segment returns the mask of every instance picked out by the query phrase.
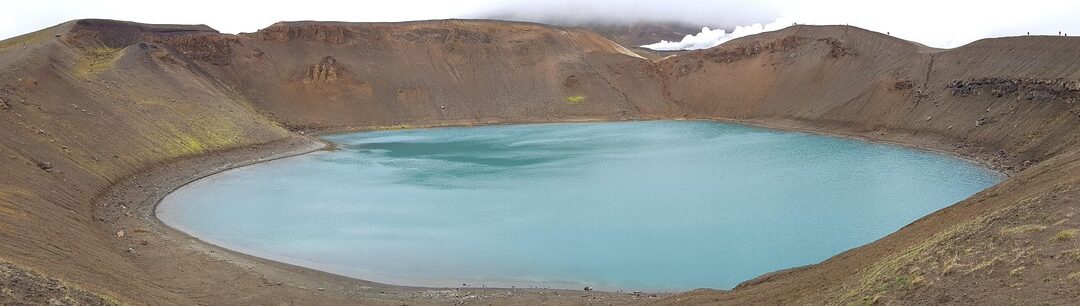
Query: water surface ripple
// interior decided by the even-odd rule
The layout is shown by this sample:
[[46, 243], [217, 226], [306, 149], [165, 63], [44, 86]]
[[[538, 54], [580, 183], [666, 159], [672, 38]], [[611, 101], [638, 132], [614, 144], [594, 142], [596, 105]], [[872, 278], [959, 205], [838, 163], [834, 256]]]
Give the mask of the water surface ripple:
[[645, 122], [546, 124], [367, 132], [327, 136], [338, 148], [227, 171], [195, 182], [166, 197], [157, 214], [166, 223], [206, 241], [249, 254], [359, 278], [396, 284], [435, 286], [499, 286], [644, 290], [676, 290], [706, 287], [726, 289], [766, 272], [818, 262], [843, 251], [876, 240], [923, 216], [965, 198], [1003, 179], [1000, 175], [978, 165], [952, 157], [888, 145], [706, 121], [653, 121]]

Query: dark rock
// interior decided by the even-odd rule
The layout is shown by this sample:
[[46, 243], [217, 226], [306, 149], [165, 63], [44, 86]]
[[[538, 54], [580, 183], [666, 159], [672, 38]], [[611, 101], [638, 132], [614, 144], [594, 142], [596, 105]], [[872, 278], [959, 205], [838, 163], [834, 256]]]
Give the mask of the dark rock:
[[287, 42], [293, 40], [298, 40], [319, 42], [331, 44], [343, 44], [348, 41], [353, 40], [357, 33], [345, 26], [340, 25], [322, 24], [283, 23], [278, 23], [256, 32], [264, 40], [282, 42]]
[[578, 86], [579, 82], [578, 78], [574, 75], [571, 75], [567, 77], [563, 83], [563, 86], [569, 88], [575, 88]]
[[1070, 81], [1065, 83], [1064, 86], [1066, 90], [1073, 91], [1073, 92], [1080, 91], [1080, 81], [1077, 81], [1073, 80], [1075, 81]]
[[36, 165], [41, 169], [47, 171], [51, 170], [53, 167], [53, 165], [49, 162], [40, 162]]
[[[228, 66], [230, 58], [234, 51], [233, 46], [240, 44], [239, 39], [240, 38], [209, 34], [201, 35], [168, 36], [154, 43], [166, 43], [175, 48], [187, 57], [218, 66]], [[150, 48], [157, 49], [155, 44], [148, 44]]]
[[980, 78], [967, 80], [955, 80], [945, 87], [950, 90], [952, 95], [962, 97], [988, 95], [999, 97], [1016, 95], [1020, 100], [1039, 101], [1050, 101], [1074, 99], [1080, 98], [1080, 83], [1075, 81], [1060, 79], [1015, 79], [993, 78]]
[[821, 38], [817, 40], [823, 42], [824, 42], [831, 46], [829, 55], [834, 58], [838, 58], [851, 55], [857, 55], [855, 51], [847, 46], [841, 40], [829, 37], [831, 38]]
[[768, 42], [755, 42], [745, 45], [728, 48], [723, 47], [710, 49], [704, 53], [705, 59], [718, 63], [731, 63], [757, 55], [763, 52], [777, 52], [790, 51], [795, 49], [809, 41], [809, 38], [796, 36], [787, 36], [782, 39]]

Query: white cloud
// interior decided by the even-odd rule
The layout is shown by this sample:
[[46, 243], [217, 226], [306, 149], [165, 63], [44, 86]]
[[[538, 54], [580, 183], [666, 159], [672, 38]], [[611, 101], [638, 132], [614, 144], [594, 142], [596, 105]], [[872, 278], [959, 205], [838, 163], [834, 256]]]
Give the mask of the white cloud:
[[[938, 47], [955, 47], [983, 37], [1022, 35], [1026, 33], [1056, 35], [1059, 30], [1080, 35], [1080, 1], [1070, 0], [968, 0], [958, 1], [924, 0], [893, 1], [839, 0], [802, 1], [794, 0], [683, 0], [661, 1], [637, 0], [558, 0], [546, 1], [524, 0], [405, 0], [383, 1], [313, 0], [299, 2], [190, 0], [160, 4], [137, 0], [54, 0], [20, 1], [11, 0], [3, 4], [0, 10], [0, 38], [13, 37], [77, 18], [106, 18], [152, 23], [206, 24], [226, 33], [251, 32], [279, 21], [303, 20], [362, 21], [395, 21], [446, 18], [477, 18], [498, 15], [520, 20], [547, 21], [626, 23], [636, 21], [681, 21], [696, 25], [735, 30], [719, 33], [715, 30], [694, 36], [691, 41], [696, 46], [704, 46], [751, 33], [758, 28], [751, 24], [761, 23], [761, 31], [798, 22], [802, 24], [849, 24]], [[748, 25], [742, 30], [733, 26]]]
[[1025, 35], [1029, 32], [1033, 35], [1057, 35], [1059, 31], [1080, 33], [1080, 18], [1075, 17], [1080, 11], [1080, 1], [1058, 0], [1030, 0], [1021, 2], [999, 0], [965, 1], [915, 0], [885, 3], [874, 1], [840, 0], [805, 1], [778, 0], [784, 10], [774, 21], [768, 24], [737, 27], [731, 34], [711, 30], [687, 37], [679, 42], [667, 42], [644, 46], [658, 50], [675, 50], [708, 48], [735, 38], [766, 31], [776, 30], [793, 24], [852, 25], [922, 43], [933, 47], [954, 48], [982, 38]]
[[671, 1], [635, 0], [606, 1], [600, 0], [548, 0], [544, 1], [526, 0], [500, 0], [478, 7], [471, 17], [489, 17], [493, 16], [516, 20], [576, 24], [601, 23], [629, 23], [641, 21], [660, 22], [679, 22], [698, 26], [731, 27], [736, 25], [770, 21], [781, 12], [781, 1], [727, 0], [675, 0]]
[[41, 29], [74, 19], [93, 18], [112, 19], [150, 23], [205, 24], [226, 33], [252, 32], [280, 21], [314, 20], [327, 21], [401, 21], [410, 20], [452, 18], [464, 16], [475, 10], [477, 6], [488, 5], [489, 0], [469, 0], [447, 1], [420, 0], [368, 1], [334, 0], [274, 1], [191, 0], [168, 2], [149, 2], [141, 0], [47, 0], [25, 1], [14, 0], [4, 2], [0, 11], [0, 40]]
[[664, 51], [687, 50], [707, 49], [728, 41], [734, 39], [764, 32], [777, 30], [792, 24], [784, 21], [778, 21], [765, 25], [759, 24], [755, 24], [747, 26], [736, 26], [732, 33], [728, 33], [724, 30], [720, 29], [713, 30], [705, 26], [699, 34], [689, 35], [685, 36], [682, 40], [677, 42], [664, 40], [657, 43], [641, 46], [648, 49]]

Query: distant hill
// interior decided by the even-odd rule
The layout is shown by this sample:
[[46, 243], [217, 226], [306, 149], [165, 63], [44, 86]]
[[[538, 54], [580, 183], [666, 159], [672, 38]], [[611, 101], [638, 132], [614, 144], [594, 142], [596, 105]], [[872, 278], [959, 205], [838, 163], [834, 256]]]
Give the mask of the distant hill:
[[163, 226], [153, 215], [159, 197], [200, 175], [270, 156], [275, 145], [311, 145], [307, 132], [503, 123], [695, 118], [739, 121], [781, 128], [857, 137], [946, 152], [981, 162], [1012, 175], [1008, 180], [900, 229], [886, 237], [809, 266], [763, 275], [730, 291], [694, 290], [655, 303], [800, 304], [1078, 304], [1080, 300], [1080, 113], [1080, 37], [1031, 36], [985, 39], [952, 50], [934, 49], [880, 33], [847, 26], [797, 26], [737, 39], [710, 49], [642, 56], [623, 46], [680, 38], [698, 27], [662, 24], [561, 26], [488, 20], [438, 20], [392, 23], [281, 22], [254, 33], [222, 34], [206, 26], [154, 25], [108, 20], [77, 20], [0, 42], [0, 290], [0, 304], [30, 303], [221, 304], [574, 304], [646, 302], [637, 295], [591, 291], [433, 289], [383, 285], [289, 266], [217, 248]]
[[663, 40], [674, 41], [678, 41], [687, 35], [696, 34], [700, 32], [702, 27], [698, 26], [678, 23], [661, 23], [639, 22], [635, 23], [622, 25], [608, 24], [588, 24], [576, 25], [576, 27], [584, 28], [595, 32], [614, 41], [627, 47], [637, 47], [643, 45], [655, 43]]
[[[626, 47], [632, 48], [665, 40], [672, 41], [678, 41], [687, 35], [698, 34], [703, 27], [722, 28], [711, 24], [700, 25], [681, 22], [635, 21], [620, 21], [616, 22], [604, 21], [587, 22], [559, 19], [540, 19], [530, 21], [564, 27], [570, 27], [586, 29], [592, 31]], [[494, 20], [520, 20], [518, 16], [508, 15], [493, 15], [484, 18]]]

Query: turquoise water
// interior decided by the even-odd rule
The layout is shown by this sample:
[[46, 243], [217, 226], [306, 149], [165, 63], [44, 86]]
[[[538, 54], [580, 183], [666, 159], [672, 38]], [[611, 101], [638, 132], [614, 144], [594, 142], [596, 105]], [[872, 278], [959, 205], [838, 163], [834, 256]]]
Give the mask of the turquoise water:
[[206, 241], [249, 254], [363, 279], [404, 285], [574, 288], [589, 286], [609, 290], [677, 290], [705, 287], [725, 289], [767, 272], [819, 262], [848, 249], [874, 241], [927, 214], [961, 200], [1004, 179], [994, 171], [952, 157], [888, 145], [706, 121], [653, 121], [610, 123], [547, 124], [347, 133], [324, 138], [339, 145], [337, 151], [324, 151], [236, 169], [192, 183], [167, 197], [157, 211], [164, 222]]

